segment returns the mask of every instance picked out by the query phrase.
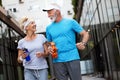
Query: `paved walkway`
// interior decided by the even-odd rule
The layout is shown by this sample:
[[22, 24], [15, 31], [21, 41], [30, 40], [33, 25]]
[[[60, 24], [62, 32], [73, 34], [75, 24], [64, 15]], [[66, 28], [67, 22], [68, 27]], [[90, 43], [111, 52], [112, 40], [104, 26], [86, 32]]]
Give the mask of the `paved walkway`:
[[82, 80], [106, 80], [103, 78], [99, 78], [88, 76], [82, 76]]
[[[94, 76], [88, 75], [84, 75], [83, 77], [82, 75], [82, 80], [107, 80], [103, 78], [92, 77]], [[55, 80], [53, 79], [48, 79], [51, 80]], [[69, 78], [68, 80], [70, 80]]]

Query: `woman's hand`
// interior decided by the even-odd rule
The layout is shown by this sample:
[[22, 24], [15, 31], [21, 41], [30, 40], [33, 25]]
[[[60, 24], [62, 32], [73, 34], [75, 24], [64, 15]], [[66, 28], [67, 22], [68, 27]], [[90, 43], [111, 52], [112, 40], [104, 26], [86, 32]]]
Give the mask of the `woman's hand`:
[[36, 56], [39, 58], [44, 56], [44, 53], [42, 52], [36, 52]]
[[19, 63], [22, 63], [24, 59], [29, 55], [27, 54], [22, 50], [20, 48], [18, 51], [18, 58], [17, 59]]
[[28, 54], [24, 52], [25, 53], [21, 54], [21, 56], [24, 60], [28, 55]]

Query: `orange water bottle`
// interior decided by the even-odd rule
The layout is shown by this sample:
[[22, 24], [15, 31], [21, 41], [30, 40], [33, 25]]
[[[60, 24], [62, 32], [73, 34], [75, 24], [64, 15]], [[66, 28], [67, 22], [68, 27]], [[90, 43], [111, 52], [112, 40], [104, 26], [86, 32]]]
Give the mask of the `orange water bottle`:
[[53, 53], [51, 54], [52, 56], [52, 58], [57, 58], [58, 56], [57, 49], [54, 42], [50, 42], [51, 48], [53, 49]]

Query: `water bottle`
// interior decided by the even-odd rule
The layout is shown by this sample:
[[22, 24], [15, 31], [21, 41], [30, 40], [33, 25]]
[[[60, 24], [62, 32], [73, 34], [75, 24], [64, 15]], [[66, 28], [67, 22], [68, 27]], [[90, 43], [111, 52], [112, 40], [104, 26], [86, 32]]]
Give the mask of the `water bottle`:
[[24, 48], [24, 50], [27, 55], [26, 59], [25, 57], [26, 61], [30, 61], [31, 59], [30, 58], [28, 49]]
[[52, 58], [57, 58], [58, 56], [57, 50], [56, 46], [54, 42], [50, 42], [51, 48], [53, 49], [53, 53], [51, 54], [52, 56]]

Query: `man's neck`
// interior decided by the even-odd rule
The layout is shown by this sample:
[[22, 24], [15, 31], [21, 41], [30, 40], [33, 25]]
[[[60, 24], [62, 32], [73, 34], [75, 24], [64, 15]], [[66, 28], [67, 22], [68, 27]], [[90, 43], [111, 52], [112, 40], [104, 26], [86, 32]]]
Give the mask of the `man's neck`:
[[62, 20], [62, 16], [59, 16], [56, 20], [55, 22], [60, 22]]

